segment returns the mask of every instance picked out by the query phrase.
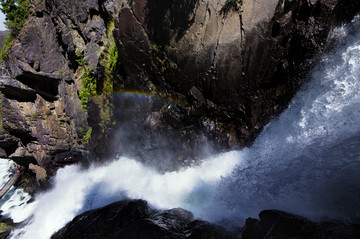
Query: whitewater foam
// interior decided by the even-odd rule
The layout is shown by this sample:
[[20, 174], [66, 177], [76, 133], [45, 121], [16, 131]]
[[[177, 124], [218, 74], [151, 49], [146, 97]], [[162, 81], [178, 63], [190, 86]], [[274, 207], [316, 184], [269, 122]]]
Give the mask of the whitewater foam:
[[[16, 189], [13, 186], [7, 193], [0, 201], [0, 209], [2, 218], [10, 218], [16, 223], [22, 222], [30, 216], [32, 211], [31, 207], [27, 203], [32, 197], [21, 189]], [[10, 179], [11, 173], [9, 170], [10, 166], [13, 162], [10, 160], [4, 159], [0, 159], [0, 188]]]
[[86, 171], [77, 166], [70, 166], [59, 170], [55, 178], [55, 184], [53, 189], [37, 197], [33, 206], [33, 216], [29, 225], [22, 229], [15, 231], [12, 236], [16, 238], [35, 238], [40, 239], [49, 237], [77, 215], [85, 211], [103, 206], [116, 201], [129, 198], [144, 198], [153, 206], [159, 208], [168, 208], [181, 207], [193, 211], [199, 216], [205, 212], [203, 208], [214, 193], [215, 184], [222, 177], [230, 173], [236, 164], [240, 163], [241, 152], [229, 152], [207, 160], [198, 166], [175, 172], [161, 174], [132, 159], [121, 157], [109, 165], [98, 167], [92, 167]]
[[[260, 210], [267, 209], [279, 209], [309, 217], [315, 220], [327, 218], [354, 221], [359, 221], [360, 197], [360, 178], [358, 173], [360, 169], [360, 94], [360, 32], [353, 35], [348, 33], [338, 34], [346, 37], [346, 43], [342, 44], [332, 53], [323, 57], [322, 61], [314, 71], [311, 80], [295, 97], [287, 110], [277, 119], [268, 124], [248, 152], [245, 164], [235, 169], [232, 175], [222, 180], [217, 191], [219, 200], [227, 198], [226, 203], [228, 208], [232, 208], [236, 213], [230, 216], [235, 218], [240, 216], [242, 220], [247, 216], [256, 217]], [[342, 27], [341, 31], [346, 31], [347, 27]]]

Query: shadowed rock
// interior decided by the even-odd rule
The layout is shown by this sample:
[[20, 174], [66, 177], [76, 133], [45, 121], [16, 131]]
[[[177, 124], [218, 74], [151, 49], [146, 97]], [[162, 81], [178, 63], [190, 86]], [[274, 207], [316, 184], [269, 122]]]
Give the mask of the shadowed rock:
[[240, 236], [241, 239], [259, 239], [268, 238], [279, 239], [283, 238], [294, 239], [322, 239], [329, 238], [338, 239], [342, 238], [353, 239], [360, 237], [360, 225], [345, 224], [340, 222], [322, 222], [316, 223], [302, 217], [275, 210], [266, 210], [259, 213], [260, 220], [250, 218], [246, 220], [246, 224]]
[[234, 237], [228, 232], [221, 227], [206, 222], [198, 221], [193, 221], [193, 214], [180, 208], [161, 211], [153, 209], [148, 206], [146, 201], [140, 200], [133, 200], [131, 201], [123, 201], [111, 204], [103, 208], [86, 212], [76, 217], [62, 229], [56, 233], [50, 238], [54, 239], [67, 238], [67, 239], [76, 238], [100, 238], [104, 239], [117, 238], [132, 239], [145, 238], [149, 239], [168, 238], [178, 239], [193, 238], [203, 239], [208, 238], [229, 239]]

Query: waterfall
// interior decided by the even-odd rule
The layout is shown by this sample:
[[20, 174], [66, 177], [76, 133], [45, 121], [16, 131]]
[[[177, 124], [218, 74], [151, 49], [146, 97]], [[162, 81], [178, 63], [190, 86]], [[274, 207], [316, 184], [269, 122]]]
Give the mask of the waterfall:
[[32, 205], [32, 216], [27, 226], [12, 232], [12, 238], [49, 238], [51, 234], [62, 227], [75, 216], [87, 210], [100, 207], [112, 202], [128, 198], [143, 198], [153, 206], [159, 208], [182, 207], [191, 211], [198, 217], [215, 222], [224, 220], [242, 223], [248, 216], [255, 217], [262, 209], [279, 209], [309, 217], [314, 220], [323, 219], [339, 219], [359, 222], [360, 216], [360, 128], [360, 34], [358, 17], [350, 26], [335, 29], [332, 34], [332, 39], [338, 46], [324, 56], [312, 73], [309, 81], [295, 97], [285, 112], [267, 125], [252, 146], [243, 150], [224, 153], [205, 160], [200, 165], [175, 172], [161, 174], [129, 158], [121, 157], [106, 166], [94, 167], [84, 171], [79, 166], [70, 166], [59, 170], [54, 180], [54, 188], [36, 197]]
[[287, 110], [278, 118], [269, 123], [264, 129], [251, 148], [244, 150], [248, 153], [244, 163], [233, 171], [231, 175], [222, 180], [217, 191], [218, 200], [226, 198], [226, 208], [231, 208], [235, 216], [245, 217], [249, 216], [256, 217], [258, 212], [263, 209], [279, 209], [309, 217], [314, 220], [328, 218], [354, 221], [360, 221], [360, 195], [360, 84], [360, 43], [359, 20], [357, 16], [351, 26], [335, 29], [332, 34], [332, 40], [337, 42], [338, 46], [323, 57], [321, 61], [311, 75], [311, 79], [295, 97]]
[[230, 198], [226, 203], [228, 208], [232, 208], [235, 213], [243, 217], [250, 216], [255, 217], [260, 210], [275, 208], [306, 216], [315, 219], [334, 218], [344, 220], [359, 220], [360, 196], [360, 121], [360, 32], [353, 29], [359, 29], [359, 20], [357, 16], [351, 26], [335, 29], [332, 38], [338, 42], [338, 46], [328, 54], [324, 56], [312, 74], [310, 81], [295, 97], [289, 107], [279, 118], [274, 120], [266, 126], [251, 148], [247, 149], [247, 156], [245, 162], [234, 170], [231, 175], [221, 181], [217, 198]]

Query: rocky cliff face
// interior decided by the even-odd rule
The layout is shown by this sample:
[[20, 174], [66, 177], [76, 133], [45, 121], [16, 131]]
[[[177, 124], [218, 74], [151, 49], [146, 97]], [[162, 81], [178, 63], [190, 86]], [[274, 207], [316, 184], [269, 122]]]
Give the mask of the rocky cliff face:
[[[180, 2], [172, 0], [135, 0], [131, 1], [109, 0], [93, 0], [71, 1], [43, 0], [30, 2], [30, 15], [10, 50], [5, 64], [12, 77], [1, 79], [1, 122], [0, 151], [1, 157], [9, 157], [21, 164], [36, 163], [50, 171], [58, 166], [83, 159], [84, 152], [91, 151], [93, 156], [101, 158], [128, 151], [128, 147], [110, 144], [120, 127], [141, 128], [136, 134], [139, 147], [143, 149], [152, 144], [151, 139], [163, 135], [165, 143], [152, 145], [152, 149], [164, 148], [176, 139], [177, 146], [171, 154], [175, 161], [182, 161], [193, 158], [205, 142], [212, 148], [232, 147], [232, 141], [237, 142], [241, 147], [250, 143], [268, 121], [282, 110], [302, 83], [317, 54], [323, 50], [330, 29], [334, 21], [340, 22], [345, 9], [347, 17], [355, 14], [359, 4], [343, 0], [280, 0], [258, 1], [253, 0], [235, 1], [233, 5], [226, 5], [224, 0], [185, 0]], [[126, 118], [137, 119], [136, 124], [122, 125], [123, 109], [129, 103], [121, 97], [115, 97], [113, 93], [135, 92], [150, 96], [146, 99], [151, 102], [144, 115], [135, 116], [145, 108], [142, 103], [133, 103], [132, 110]], [[142, 152], [140, 157], [146, 158], [147, 151], [135, 147], [130, 150]], [[233, 136], [230, 141], [221, 131]], [[164, 99], [159, 102], [153, 98]]]
[[187, 102], [193, 109], [210, 118], [215, 119], [219, 126], [232, 135], [241, 146], [249, 143], [269, 120], [283, 108], [301, 84], [316, 55], [322, 48], [328, 33], [332, 16], [332, 11], [338, 1], [243, 1], [241, 6], [224, 9], [224, 1], [185, 1], [180, 6], [174, 1], [159, 2], [143, 1], [133, 1], [131, 6], [126, 6], [120, 10], [115, 32], [121, 59], [125, 73], [127, 85], [151, 82], [166, 95], [173, 91], [185, 96]]

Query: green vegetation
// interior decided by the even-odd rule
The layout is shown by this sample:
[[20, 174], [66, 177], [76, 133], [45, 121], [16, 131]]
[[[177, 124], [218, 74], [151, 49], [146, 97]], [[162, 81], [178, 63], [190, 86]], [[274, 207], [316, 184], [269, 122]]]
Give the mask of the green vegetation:
[[89, 127], [85, 129], [80, 130], [82, 131], [81, 132], [83, 142], [89, 143], [89, 142], [91, 138], [92, 129], [93, 128]]
[[52, 114], [51, 110], [47, 110], [45, 113], [46, 117], [47, 116], [53, 115]]
[[10, 31], [10, 33], [8, 37], [0, 54], [0, 57], [4, 59], [8, 59], [8, 51], [11, 47], [13, 45], [12, 41], [18, 34], [22, 28], [26, 20], [29, 15], [29, 0], [0, 0], [1, 5], [0, 9], [5, 15], [5, 24]]
[[0, 225], [0, 233], [9, 232], [13, 229], [13, 226], [10, 225], [3, 222], [1, 222]]
[[5, 24], [10, 31], [12, 36], [14, 37], [18, 34], [26, 20], [29, 15], [29, 0], [0, 0], [1, 6], [0, 10], [5, 14]]
[[220, 13], [225, 14], [226, 14], [231, 10], [238, 11], [243, 3], [243, 0], [226, 0], [223, 7], [221, 8]]
[[39, 119], [41, 115], [37, 112], [35, 112], [31, 114], [32, 118], [37, 119]]
[[1, 51], [0, 56], [3, 59], [8, 59], [8, 51], [13, 45], [12, 39], [13, 40], [12, 34], [9, 34]]
[[114, 71], [116, 66], [116, 64], [118, 60], [118, 51], [116, 45], [114, 41], [113, 40], [110, 44], [109, 58], [107, 66], [107, 70], [110, 72]]
[[87, 112], [87, 103], [90, 96], [92, 96], [96, 95], [96, 82], [93, 76], [92, 75], [92, 69], [89, 67], [85, 67], [83, 70], [84, 72], [81, 78], [81, 81], [82, 87], [80, 90], [79, 94], [80, 100], [82, 105], [81, 106], [84, 111]]
[[[114, 72], [116, 68], [118, 60], [118, 50], [112, 34], [114, 27], [114, 21], [110, 20], [106, 26], [106, 39], [104, 39], [104, 45], [99, 53], [99, 63], [96, 67], [98, 74], [95, 74], [93, 70], [89, 65], [85, 58], [84, 52], [78, 52], [77, 54], [76, 61], [78, 65], [78, 69], [77, 74], [80, 73], [79, 80], [81, 84], [79, 91], [79, 97], [83, 111], [87, 112], [89, 99], [98, 112], [99, 120], [97, 126], [91, 125], [93, 127], [86, 126], [78, 132], [81, 138], [81, 141], [85, 143], [90, 141], [92, 136], [96, 135], [98, 140], [103, 139], [107, 128], [112, 127], [117, 123], [112, 119], [114, 104], [113, 106], [112, 94], [114, 91], [114, 83], [117, 76]], [[97, 132], [101, 132], [100, 136]]]
[[110, 42], [108, 53], [104, 63], [105, 69], [105, 78], [103, 86], [103, 93], [107, 94], [111, 94], [113, 90], [113, 73], [116, 67], [116, 66], [118, 59], [118, 53], [116, 45], [114, 41]]
[[81, 102], [81, 106], [84, 111], [87, 112], [87, 103], [90, 96], [92, 96], [96, 95], [96, 80], [93, 75], [93, 71], [91, 67], [89, 67], [87, 62], [84, 58], [84, 53], [82, 52], [77, 54], [77, 62], [81, 68], [82, 74], [80, 80], [82, 87], [80, 88], [79, 97]]
[[158, 70], [162, 73], [163, 73], [168, 69], [172, 67], [171, 62], [167, 56], [167, 47], [165, 47], [165, 48], [154, 43], [154, 44], [151, 45], [151, 50], [152, 56], [155, 61], [154, 62]]
[[114, 24], [114, 20], [113, 19], [107, 24], [106, 29], [106, 37], [109, 38], [111, 36], [112, 32], [113, 31], [115, 26]]

